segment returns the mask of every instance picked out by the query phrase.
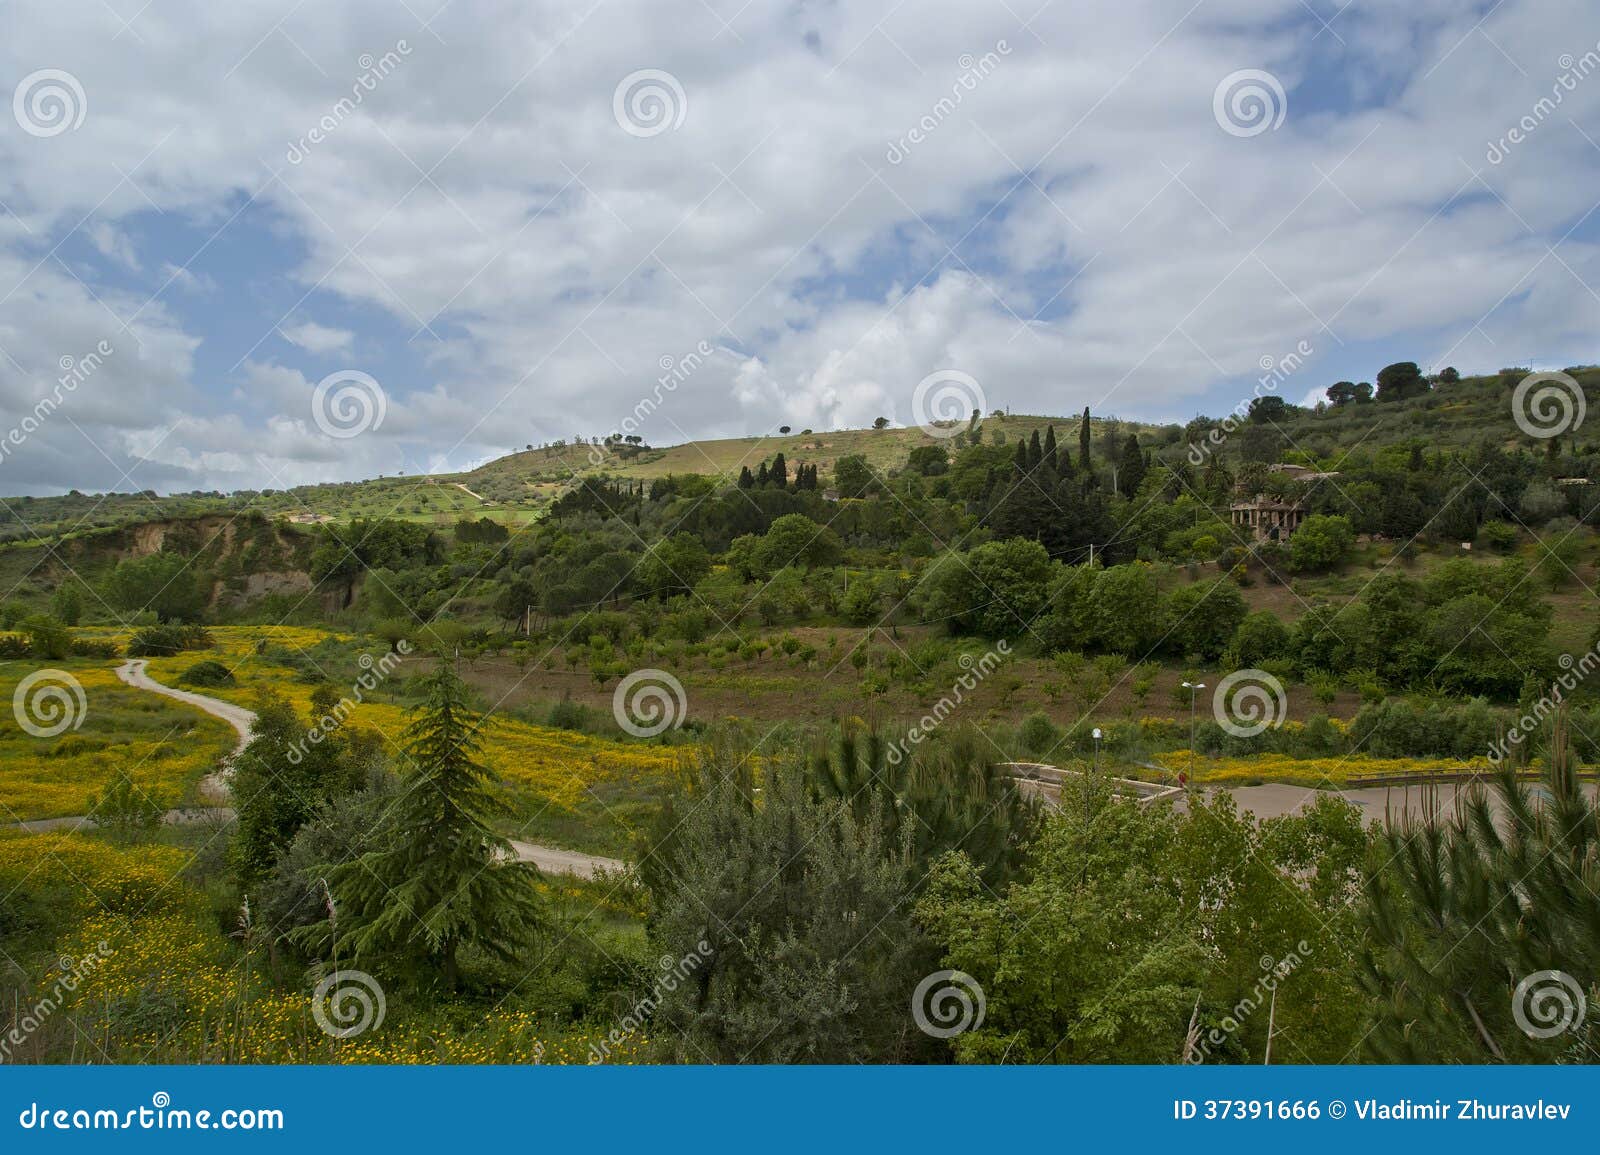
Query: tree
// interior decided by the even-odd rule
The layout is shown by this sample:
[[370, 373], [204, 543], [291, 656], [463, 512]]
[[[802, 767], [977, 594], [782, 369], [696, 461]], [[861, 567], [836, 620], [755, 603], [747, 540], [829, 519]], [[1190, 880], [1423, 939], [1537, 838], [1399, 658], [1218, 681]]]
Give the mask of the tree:
[[952, 633], [975, 633], [986, 637], [1013, 638], [1025, 635], [1047, 604], [1053, 566], [1045, 547], [1036, 541], [1015, 538], [985, 543], [965, 554], [949, 553], [933, 564], [922, 581], [926, 592], [923, 607], [924, 620], [944, 623]]
[[82, 613], [82, 602], [76, 579], [64, 579], [53, 596], [51, 614], [68, 627], [75, 627], [79, 625]]
[[1354, 382], [1346, 380], [1334, 383], [1326, 391], [1326, 396], [1330, 404], [1336, 407], [1342, 407], [1356, 401], [1356, 386]]
[[1307, 572], [1331, 568], [1341, 562], [1353, 546], [1355, 536], [1348, 519], [1340, 515], [1313, 515], [1305, 519], [1289, 540], [1291, 568], [1297, 572]]
[[1091, 448], [1092, 442], [1089, 407], [1086, 406], [1082, 416], [1079, 431], [1079, 468], [1087, 476], [1092, 474]]
[[1043, 460], [1053, 474], [1059, 472], [1059, 465], [1058, 448], [1053, 423], [1047, 425], [1046, 435], [1043, 444]]
[[875, 478], [871, 469], [863, 455], [854, 454], [841, 457], [834, 463], [835, 481], [840, 497], [853, 498], [865, 496], [875, 485]]
[[710, 571], [710, 558], [700, 538], [692, 533], [680, 532], [655, 543], [648, 549], [635, 570], [635, 584], [642, 594], [661, 598], [688, 592]]
[[788, 473], [784, 454], [780, 452], [775, 455], [768, 476], [768, 483], [779, 489], [787, 488], [788, 482]]
[[883, 430], [889, 425], [889, 421], [886, 417], [880, 416], [874, 420], [872, 427], [876, 430]]
[[947, 449], [942, 443], [915, 447], [910, 452], [907, 463], [907, 470], [925, 476], [937, 476], [946, 473], [949, 468], [949, 458]]
[[778, 431], [781, 435], [788, 435], [791, 431], [791, 427], [788, 425], [781, 425]]
[[385, 811], [371, 849], [349, 862], [332, 866], [327, 877], [339, 914], [339, 943], [360, 958], [398, 969], [440, 968], [445, 986], [457, 989], [462, 951], [479, 951], [511, 964], [546, 922], [534, 884], [538, 872], [529, 864], [517, 861], [509, 840], [495, 832], [491, 823], [511, 809], [495, 792], [495, 774], [480, 761], [485, 719], [472, 708], [469, 689], [442, 655], [434, 671], [419, 680], [424, 699], [403, 735], [404, 765], [402, 796]]
[[1291, 414], [1292, 407], [1281, 397], [1274, 394], [1267, 394], [1253, 399], [1248, 405], [1248, 419], [1259, 424], [1279, 424], [1286, 420]]
[[930, 1061], [939, 1058], [944, 1046], [915, 1027], [909, 998], [917, 983], [937, 966], [933, 946], [911, 921], [908, 901], [920, 874], [908, 849], [909, 826], [896, 843], [888, 828], [888, 798], [871, 788], [859, 808], [813, 794], [799, 766], [764, 759], [760, 792], [754, 788], [750, 753], [720, 740], [703, 749], [680, 794], [668, 800], [640, 858], [640, 876], [650, 895], [652, 945], [686, 980], [660, 983], [653, 1035], [673, 1058], [686, 1062], [837, 1063]]
[[819, 524], [802, 514], [789, 514], [775, 520], [764, 535], [758, 554], [761, 565], [769, 574], [790, 565], [806, 568], [832, 564], [842, 555], [842, 545], [832, 529]]
[[1236, 583], [1224, 578], [1213, 583], [1194, 583], [1178, 588], [1167, 599], [1167, 640], [1179, 655], [1197, 654], [1208, 661], [1216, 660], [1232, 640], [1248, 610]]
[[[1585, 1062], [1600, 1043], [1600, 1019], [1580, 1013], [1586, 987], [1600, 970], [1600, 910], [1595, 863], [1600, 833], [1600, 808], [1577, 782], [1565, 706], [1554, 717], [1539, 789], [1518, 781], [1507, 766], [1489, 792], [1478, 786], [1456, 810], [1424, 808], [1421, 815], [1384, 826], [1379, 837], [1382, 867], [1371, 875], [1362, 983], [1376, 1007], [1376, 1023], [1367, 1045], [1377, 1062]], [[1530, 1029], [1561, 1027], [1540, 1038]]]
[[160, 826], [167, 808], [165, 801], [134, 784], [126, 769], [119, 769], [115, 777], [100, 792], [89, 799], [88, 813], [97, 828], [109, 831], [115, 839], [123, 840], [151, 832]]
[[118, 563], [108, 581], [108, 600], [119, 609], [130, 613], [153, 612], [161, 622], [199, 621], [203, 606], [203, 595], [189, 562], [177, 553], [159, 552], [139, 558], [127, 558]]
[[1142, 483], [1146, 473], [1146, 466], [1143, 454], [1139, 444], [1137, 433], [1131, 433], [1122, 446], [1116, 479], [1119, 492], [1126, 497], [1133, 497]]
[[1447, 366], [1439, 373], [1438, 378], [1439, 382], [1443, 384], [1455, 384], [1460, 382], [1460, 373], [1454, 366]]
[[1428, 384], [1416, 362], [1398, 362], [1385, 367], [1378, 373], [1376, 399], [1381, 402], [1399, 401], [1428, 393]]

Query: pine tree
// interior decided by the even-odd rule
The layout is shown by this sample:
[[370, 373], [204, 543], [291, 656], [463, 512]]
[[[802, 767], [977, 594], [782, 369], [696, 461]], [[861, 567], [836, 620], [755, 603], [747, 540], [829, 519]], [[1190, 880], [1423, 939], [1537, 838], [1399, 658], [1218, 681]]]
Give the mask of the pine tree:
[[407, 767], [401, 799], [388, 811], [374, 841], [379, 848], [329, 870], [327, 878], [340, 910], [340, 946], [351, 948], [359, 959], [374, 958], [399, 966], [440, 969], [445, 985], [453, 989], [459, 984], [459, 957], [463, 947], [480, 950], [511, 963], [543, 925], [542, 907], [533, 885], [537, 870], [516, 860], [509, 841], [492, 830], [491, 819], [510, 810], [493, 792], [493, 773], [478, 761], [485, 719], [471, 708], [468, 687], [442, 656], [435, 671], [420, 680], [426, 697], [403, 736]]

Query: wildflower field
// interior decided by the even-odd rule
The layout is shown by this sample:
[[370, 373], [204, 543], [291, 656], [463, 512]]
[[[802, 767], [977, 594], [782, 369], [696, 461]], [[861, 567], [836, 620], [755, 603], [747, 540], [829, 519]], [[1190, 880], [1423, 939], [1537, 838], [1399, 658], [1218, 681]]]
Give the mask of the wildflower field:
[[[116, 678], [116, 661], [65, 659], [50, 666], [71, 675], [83, 689], [83, 710], [73, 707], [74, 725], [53, 736], [35, 737], [10, 717], [0, 728], [0, 822], [85, 814], [90, 797], [122, 770], [139, 787], [169, 806], [196, 801], [196, 786], [233, 748], [237, 737], [227, 724], [183, 703], [129, 687]], [[20, 682], [43, 666], [32, 659], [0, 662], [0, 703], [11, 703]]]

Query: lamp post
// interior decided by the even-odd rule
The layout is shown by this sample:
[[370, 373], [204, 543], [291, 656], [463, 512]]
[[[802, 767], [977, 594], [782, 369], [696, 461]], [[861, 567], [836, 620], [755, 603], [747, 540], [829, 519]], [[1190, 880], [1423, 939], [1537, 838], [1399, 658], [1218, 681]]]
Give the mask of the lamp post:
[[1094, 743], [1094, 753], [1092, 765], [1092, 776], [1089, 782], [1085, 783], [1084, 795], [1085, 807], [1085, 827], [1086, 833], [1091, 821], [1091, 792], [1093, 783], [1097, 781], [1098, 771], [1098, 759], [1100, 744], [1102, 737], [1102, 730], [1097, 727], [1092, 730], [1092, 736]]
[[1195, 706], [1197, 692], [1205, 688], [1205, 684], [1184, 681], [1181, 687], [1190, 689], [1191, 707], [1191, 723], [1189, 771], [1188, 777], [1192, 785], [1195, 757], [1195, 737], [1196, 733]]

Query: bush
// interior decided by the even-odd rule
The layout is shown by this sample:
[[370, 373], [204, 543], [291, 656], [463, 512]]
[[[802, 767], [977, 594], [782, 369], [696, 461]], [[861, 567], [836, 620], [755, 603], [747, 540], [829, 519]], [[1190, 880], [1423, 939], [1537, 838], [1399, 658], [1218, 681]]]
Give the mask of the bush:
[[205, 687], [227, 686], [236, 685], [236, 680], [231, 670], [221, 662], [207, 659], [199, 662], [191, 666], [180, 675], [178, 680], [180, 684]]
[[172, 656], [185, 651], [213, 648], [214, 639], [205, 628], [195, 625], [155, 625], [138, 630], [128, 644], [127, 653], [133, 657], [155, 657]]
[[111, 659], [119, 656], [120, 650], [116, 643], [110, 639], [88, 638], [74, 637], [71, 642], [71, 655], [81, 657]]
[[1043, 712], [1030, 714], [1022, 723], [1019, 729], [1019, 739], [1024, 750], [1033, 757], [1041, 757], [1047, 754], [1057, 745], [1060, 735], [1058, 728]]

